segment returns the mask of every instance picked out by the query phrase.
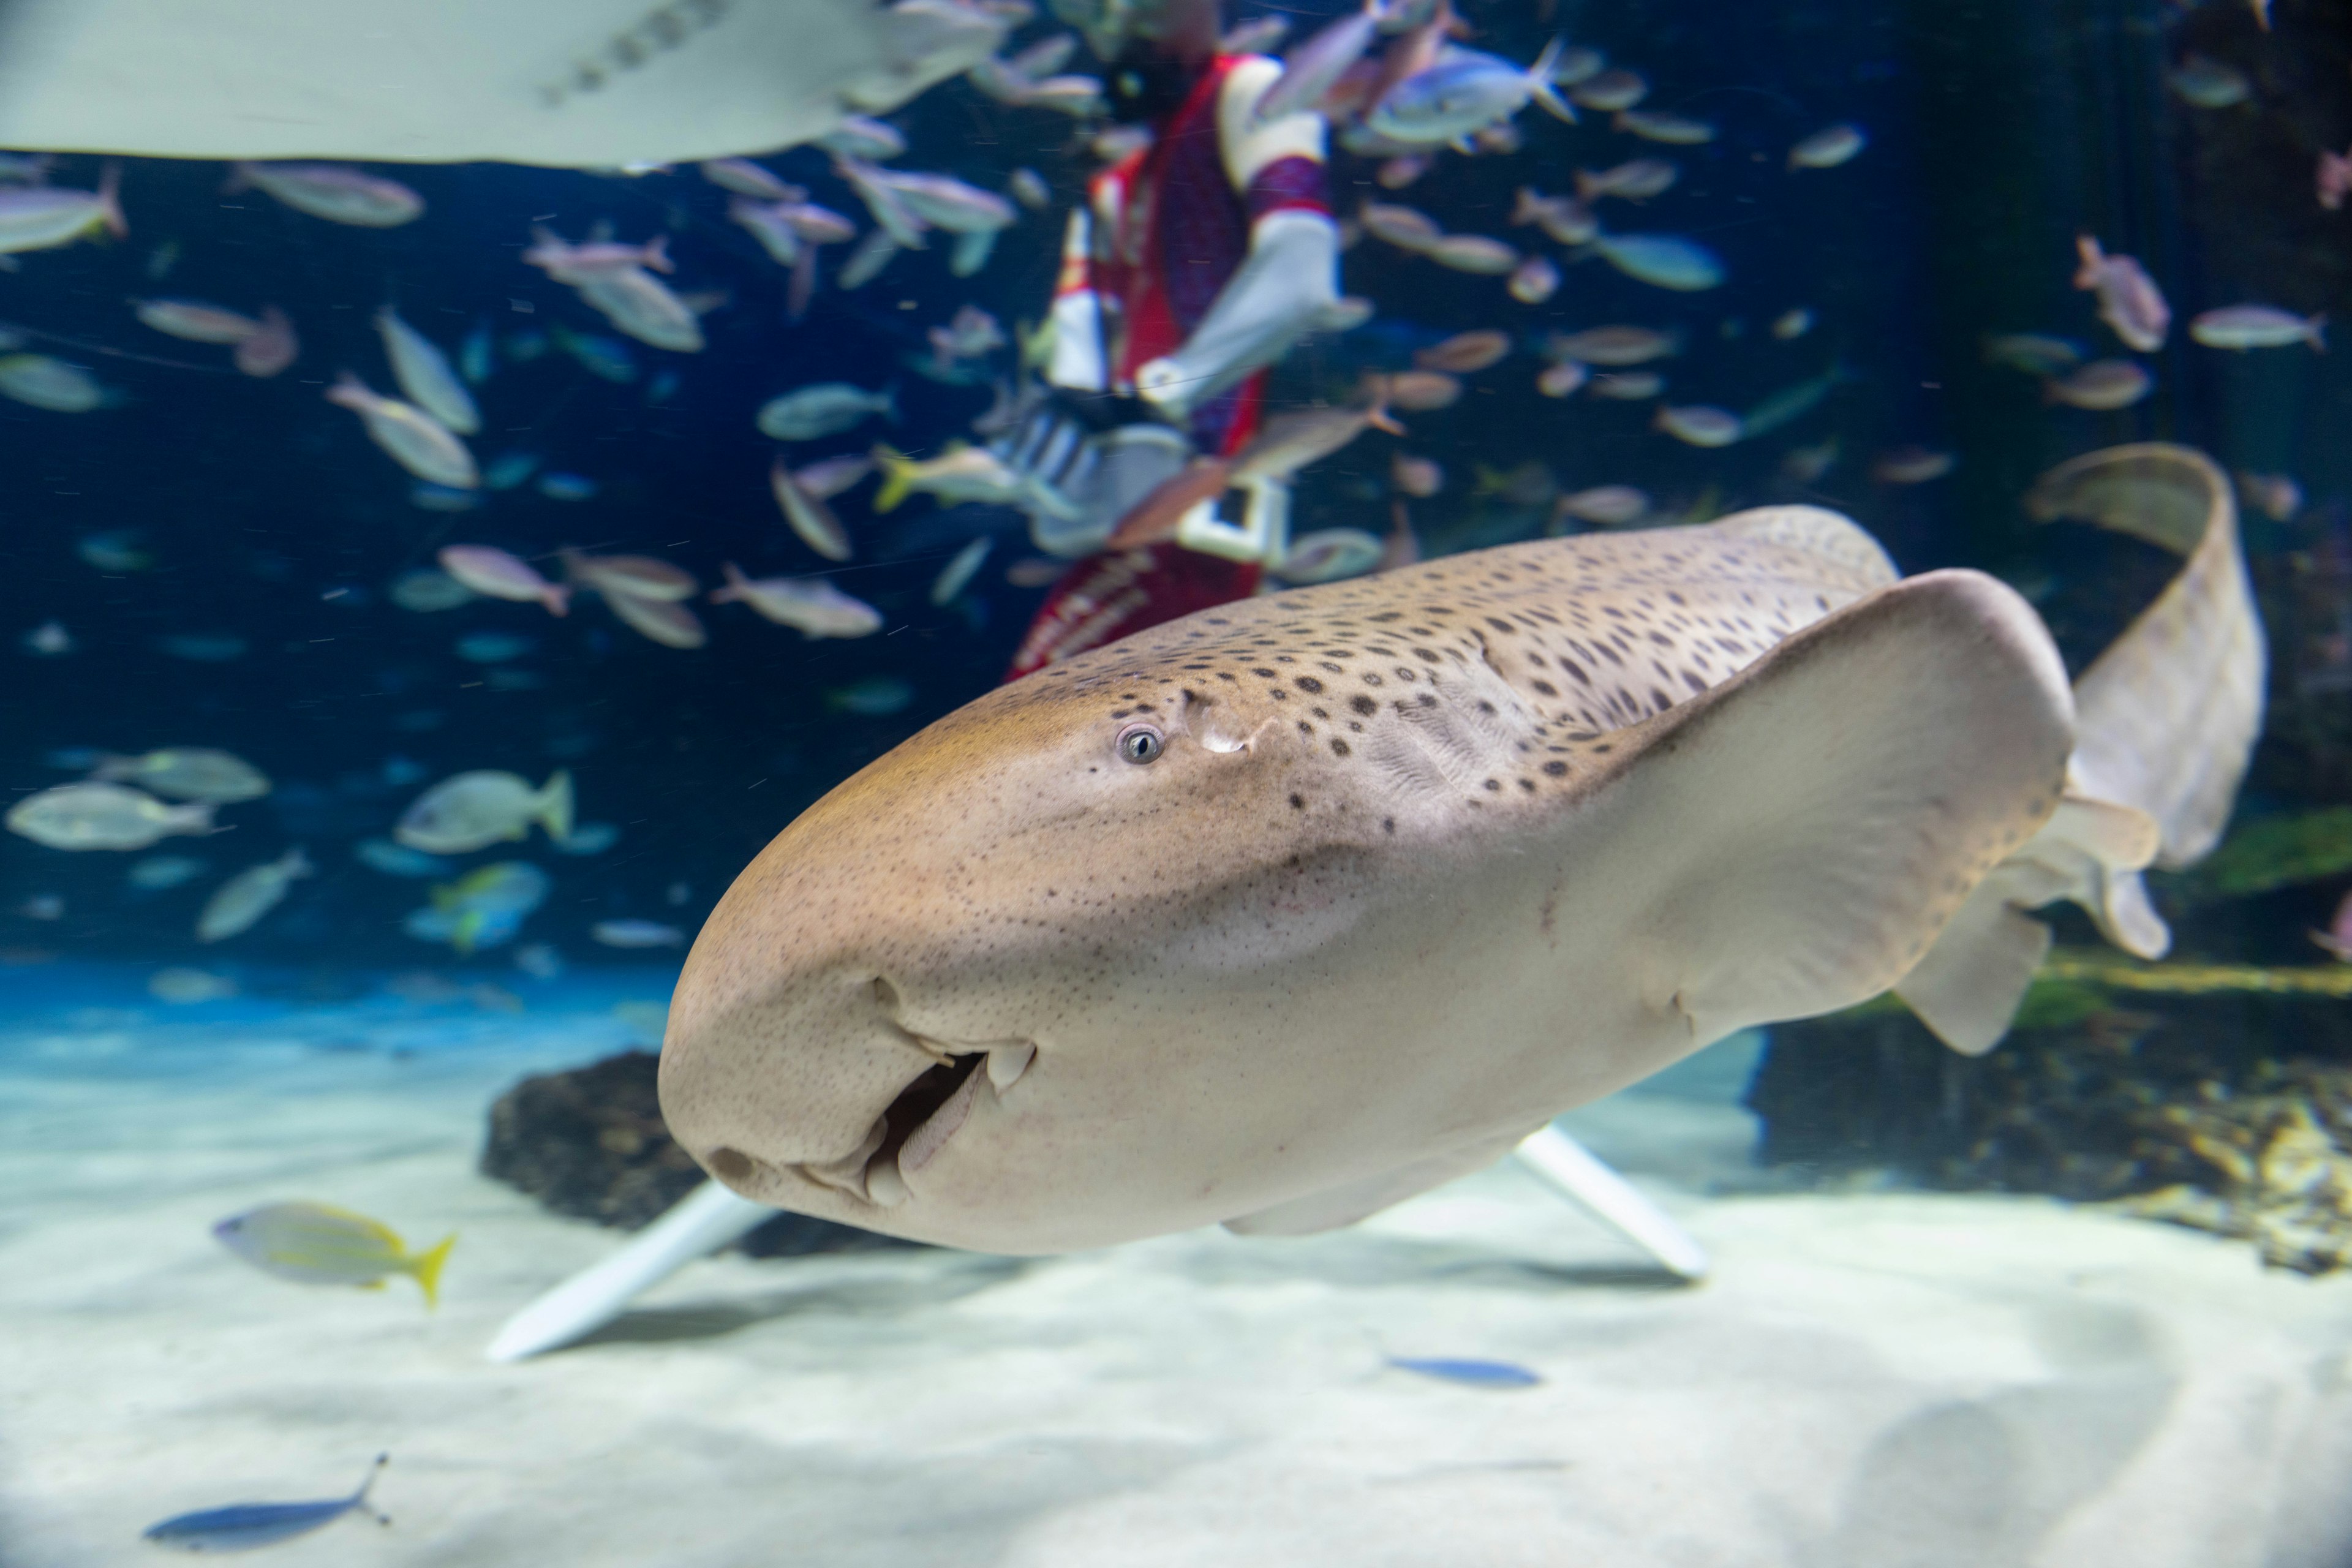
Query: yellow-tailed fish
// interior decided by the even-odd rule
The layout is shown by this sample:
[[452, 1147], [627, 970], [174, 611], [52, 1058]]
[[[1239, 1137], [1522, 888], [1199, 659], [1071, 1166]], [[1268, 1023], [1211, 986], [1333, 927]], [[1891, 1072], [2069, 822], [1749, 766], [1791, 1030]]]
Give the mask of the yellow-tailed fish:
[[429, 1308], [437, 1305], [438, 1276], [457, 1237], [454, 1232], [425, 1253], [411, 1253], [397, 1234], [378, 1221], [347, 1210], [312, 1203], [294, 1202], [263, 1205], [218, 1222], [212, 1230], [216, 1239], [240, 1258], [266, 1273], [299, 1283], [380, 1289], [387, 1276], [404, 1273], [415, 1279]]

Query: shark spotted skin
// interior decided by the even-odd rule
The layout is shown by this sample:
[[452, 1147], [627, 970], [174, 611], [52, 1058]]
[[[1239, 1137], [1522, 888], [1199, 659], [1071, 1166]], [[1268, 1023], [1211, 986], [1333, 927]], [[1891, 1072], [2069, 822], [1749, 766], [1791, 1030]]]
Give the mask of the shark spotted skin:
[[1741, 1026], [1855, 1004], [1898, 983], [1979, 883], [2057, 810], [2074, 734], [2064, 671], [2037, 616], [2012, 591], [1977, 573], [1939, 572], [1904, 581], [1859, 528], [1821, 510], [1782, 507], [1692, 528], [1508, 546], [1196, 614], [1002, 687], [933, 724], [819, 800], [745, 869], [695, 942], [676, 995], [660, 1068], [663, 1112], [680, 1141], [719, 1180], [753, 1200], [923, 1240], [1019, 1254], [1094, 1246], [1213, 1222], [1278, 1233], [1341, 1224], [1490, 1161], [1559, 1111], [1612, 1091]]

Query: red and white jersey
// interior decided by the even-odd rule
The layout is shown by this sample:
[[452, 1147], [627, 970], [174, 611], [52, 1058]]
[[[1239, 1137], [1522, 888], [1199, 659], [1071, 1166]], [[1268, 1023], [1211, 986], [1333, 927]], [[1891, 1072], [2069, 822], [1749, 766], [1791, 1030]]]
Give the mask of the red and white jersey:
[[[1271, 213], [1301, 210], [1329, 216], [1324, 174], [1325, 127], [1321, 116], [1303, 111], [1260, 123], [1257, 104], [1282, 74], [1279, 63], [1264, 56], [1221, 55], [1208, 62], [1180, 107], [1157, 126], [1151, 144], [1093, 176], [1087, 203], [1070, 215], [1054, 304], [1055, 350], [1047, 379], [1071, 390], [1133, 392], [1137, 369], [1176, 350], [1199, 323], [1249, 252], [1252, 226]], [[1246, 442], [1258, 422], [1262, 373], [1203, 404], [1192, 416], [1192, 435], [1203, 450], [1230, 454]]]

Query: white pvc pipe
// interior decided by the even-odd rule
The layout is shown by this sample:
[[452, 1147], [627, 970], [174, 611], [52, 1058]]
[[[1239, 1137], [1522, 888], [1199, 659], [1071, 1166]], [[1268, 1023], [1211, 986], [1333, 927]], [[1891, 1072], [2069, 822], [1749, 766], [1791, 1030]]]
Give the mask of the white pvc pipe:
[[574, 1341], [617, 1317], [630, 1300], [686, 1265], [748, 1234], [778, 1211], [742, 1198], [715, 1182], [705, 1182], [611, 1257], [566, 1280], [509, 1319], [486, 1351], [487, 1360], [503, 1363], [518, 1361]]
[[1647, 1198], [1567, 1133], [1549, 1123], [1517, 1145], [1517, 1158], [1552, 1186], [1647, 1252], [1670, 1272], [1693, 1282], [1706, 1279], [1712, 1266], [1706, 1253], [1693, 1237]]

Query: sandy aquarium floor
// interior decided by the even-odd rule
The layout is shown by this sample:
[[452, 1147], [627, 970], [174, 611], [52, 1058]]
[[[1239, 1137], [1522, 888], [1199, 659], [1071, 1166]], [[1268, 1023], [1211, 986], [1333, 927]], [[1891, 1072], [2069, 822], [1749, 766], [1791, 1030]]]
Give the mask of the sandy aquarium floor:
[[[1716, 1255], [1712, 1282], [1679, 1289], [1509, 1163], [1337, 1235], [1288, 1242], [1197, 1233], [1046, 1261], [921, 1250], [693, 1266], [590, 1343], [518, 1366], [488, 1365], [480, 1351], [507, 1314], [614, 1245], [612, 1235], [553, 1216], [473, 1172], [488, 1100], [523, 1071], [590, 1060], [632, 1041], [615, 1004], [660, 998], [664, 974], [529, 988], [521, 1014], [379, 994], [334, 1004], [153, 1004], [129, 973], [46, 971], [0, 975], [0, 1565], [52, 1568], [155, 1561], [140, 1530], [184, 1510], [345, 1491], [379, 1449], [394, 1458], [375, 1493], [391, 1528], [352, 1518], [270, 1552], [282, 1563], [704, 1568], [776, 1564], [1139, 1568], [1181, 1564], [1877, 1568], [2051, 1565], [2345, 1568], [2352, 1547], [2352, 1283], [2263, 1274], [2242, 1246], [2044, 1202], [1900, 1193], [1789, 1195], [1748, 1171], [1736, 1050], [1570, 1119], [1573, 1129], [1661, 1196]], [[304, 1289], [251, 1272], [208, 1238], [210, 1222], [253, 1204], [300, 1196], [358, 1207], [421, 1243], [460, 1230], [439, 1312], [403, 1281], [383, 1293]], [[1518, 1391], [1457, 1386], [1384, 1367], [1382, 1354], [1507, 1358], [1545, 1379]]]

